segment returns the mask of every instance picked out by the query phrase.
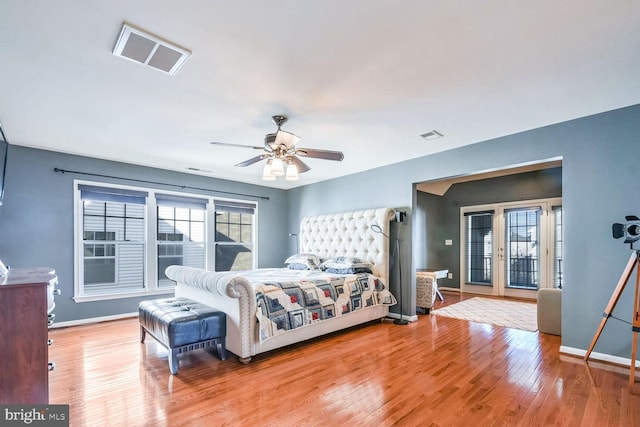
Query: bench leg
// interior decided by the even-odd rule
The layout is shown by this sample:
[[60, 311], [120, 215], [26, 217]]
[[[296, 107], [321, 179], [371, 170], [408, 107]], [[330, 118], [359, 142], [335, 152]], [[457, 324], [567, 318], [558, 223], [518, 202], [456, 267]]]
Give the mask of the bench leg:
[[170, 369], [171, 374], [174, 375], [178, 373], [178, 362], [177, 357], [178, 351], [175, 349], [168, 348], [168, 361]]
[[146, 331], [144, 327], [142, 326], [140, 326], [140, 342], [143, 343], [144, 343], [146, 335]]
[[216, 346], [218, 354], [220, 360], [226, 360], [226, 352], [225, 341], [225, 337], [221, 337], [223, 338], [218, 338], [216, 341]]

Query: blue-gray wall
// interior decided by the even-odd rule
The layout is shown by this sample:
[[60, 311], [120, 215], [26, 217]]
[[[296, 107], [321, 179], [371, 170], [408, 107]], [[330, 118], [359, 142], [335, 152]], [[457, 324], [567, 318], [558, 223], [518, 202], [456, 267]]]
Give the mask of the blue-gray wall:
[[[290, 225], [306, 215], [385, 206], [396, 207], [415, 206], [417, 197], [414, 183], [464, 175], [545, 160], [562, 158], [563, 162], [562, 183], [565, 253], [565, 284], [563, 296], [563, 345], [580, 349], [587, 349], [602, 318], [602, 313], [632, 252], [622, 242], [611, 238], [611, 223], [624, 220], [626, 214], [640, 215], [640, 163], [637, 158], [640, 147], [640, 104], [625, 108], [507, 136], [428, 156], [288, 191]], [[629, 358], [632, 334], [629, 325], [610, 319], [594, 351]], [[423, 243], [415, 237], [424, 234], [420, 230], [425, 218], [415, 215], [410, 221], [396, 226], [404, 243], [402, 250], [405, 263], [410, 264], [405, 270], [411, 271], [427, 260], [415, 257], [411, 247], [422, 258], [427, 252], [418, 247]], [[633, 283], [626, 289], [616, 309], [616, 316], [630, 321], [633, 307]], [[415, 278], [405, 275], [404, 292], [405, 314], [413, 314], [415, 310]]]
[[[77, 303], [73, 301], [74, 260], [73, 245], [74, 234], [73, 213], [73, 179], [80, 179], [189, 192], [258, 202], [258, 266], [263, 267], [282, 266], [287, 253], [286, 191], [144, 167], [16, 146], [12, 145], [9, 152], [4, 204], [0, 209], [0, 258], [5, 264], [15, 267], [48, 266], [56, 269], [62, 295], [56, 298], [56, 321], [67, 321], [137, 312], [138, 302], [145, 298], [126, 298], [106, 301]], [[207, 192], [136, 182], [54, 172], [54, 168], [164, 183], [268, 197], [268, 200], [213, 192]], [[275, 241], [283, 244], [270, 245]]]

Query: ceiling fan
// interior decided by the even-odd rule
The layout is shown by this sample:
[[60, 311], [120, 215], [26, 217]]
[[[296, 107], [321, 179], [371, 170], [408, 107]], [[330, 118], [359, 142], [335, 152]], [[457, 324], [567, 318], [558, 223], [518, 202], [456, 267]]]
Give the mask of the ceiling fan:
[[286, 115], [273, 115], [272, 120], [277, 126], [277, 132], [265, 135], [264, 142], [264, 146], [248, 146], [244, 145], [218, 142], [212, 142], [210, 144], [254, 149], [264, 151], [262, 154], [235, 165], [238, 167], [245, 167], [266, 159], [267, 162], [263, 171], [263, 180], [273, 181], [278, 176], [285, 175], [286, 180], [297, 180], [299, 173], [308, 172], [311, 168], [300, 159], [299, 156], [313, 158], [338, 161], [342, 161], [344, 157], [343, 153], [339, 151], [324, 150], [298, 147], [296, 145], [300, 138], [294, 134], [280, 129], [282, 125], [287, 122], [288, 118]]

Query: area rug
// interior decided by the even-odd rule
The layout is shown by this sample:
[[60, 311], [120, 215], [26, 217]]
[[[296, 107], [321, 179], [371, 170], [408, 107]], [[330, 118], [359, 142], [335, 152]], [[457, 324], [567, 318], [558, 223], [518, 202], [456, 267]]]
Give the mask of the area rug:
[[489, 298], [475, 297], [432, 311], [432, 313], [437, 315], [488, 324], [534, 332], [538, 330], [537, 323], [537, 308], [535, 303], [522, 302]]

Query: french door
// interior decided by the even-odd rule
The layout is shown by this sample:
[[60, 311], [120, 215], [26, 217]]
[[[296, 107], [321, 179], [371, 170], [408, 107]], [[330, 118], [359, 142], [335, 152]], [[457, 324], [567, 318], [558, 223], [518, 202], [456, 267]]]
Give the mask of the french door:
[[462, 281], [461, 288], [463, 292], [530, 298], [535, 298], [537, 290], [543, 287], [561, 287], [562, 273], [562, 217], [561, 198], [465, 207], [461, 209], [461, 263]]

